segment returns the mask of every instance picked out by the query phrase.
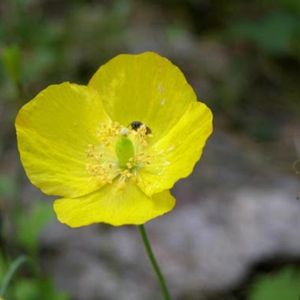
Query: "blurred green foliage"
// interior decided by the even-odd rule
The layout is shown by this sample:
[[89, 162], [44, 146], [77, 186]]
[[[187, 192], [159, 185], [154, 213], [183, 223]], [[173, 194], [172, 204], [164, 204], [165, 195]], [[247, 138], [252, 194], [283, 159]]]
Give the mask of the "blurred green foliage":
[[31, 256], [36, 256], [39, 248], [38, 242], [40, 233], [42, 228], [52, 219], [54, 219], [54, 214], [51, 203], [44, 203], [40, 201], [33, 206], [32, 210], [28, 213], [24, 212], [20, 214], [17, 220], [16, 229], [16, 238], [17, 242], [25, 248], [27, 252], [31, 254]]
[[[231, 128], [244, 131], [250, 136], [261, 141], [273, 140], [278, 138], [280, 126], [292, 118], [300, 118], [300, 93], [298, 87], [298, 79], [300, 75], [300, 12], [298, 0], [229, 1], [217, 0], [213, 1], [143, 0], [151, 4], [154, 10], [161, 10], [167, 17], [167, 21], [161, 19], [157, 31], [165, 28], [167, 36], [171, 35], [179, 40], [178, 33], [192, 32], [200, 42], [213, 41], [223, 47], [227, 62], [226, 71], [216, 74], [203, 74], [211, 83], [213, 87], [207, 99], [216, 111], [224, 116]], [[50, 82], [59, 82], [67, 80], [85, 83], [98, 66], [116, 54], [136, 48], [144, 49], [135, 45], [135, 33], [131, 26], [131, 19], [140, 14], [146, 14], [147, 9], [130, 0], [110, 1], [96, 1], [80, 0], [67, 2], [42, 0], [38, 1], [4, 0], [2, 17], [0, 21], [0, 46], [5, 54], [17, 48], [22, 51], [22, 81], [26, 86], [29, 98]], [[5, 98], [14, 97], [7, 85], [1, 78], [4, 74], [0, 67], [0, 88], [7, 94]]]
[[255, 282], [250, 292], [249, 300], [298, 300], [300, 296], [300, 271], [292, 268], [286, 268], [281, 271], [273, 274], [260, 276]]
[[[55, 290], [52, 282], [50, 279], [44, 278], [41, 276], [31, 278], [27, 276], [28, 277], [21, 277], [13, 280], [16, 275], [21, 272], [24, 267], [23, 265], [20, 265], [13, 274], [13, 276], [9, 282], [8, 289], [5, 289], [4, 294], [0, 295], [0, 297], [4, 296], [5, 299], [18, 300], [39, 300], [43, 299], [48, 300], [68, 300], [69, 298], [66, 294], [57, 292]], [[0, 254], [0, 289], [2, 289], [2, 285], [4, 282], [4, 277], [8, 275], [9, 269], [16, 261], [14, 261], [9, 264], [2, 254]]]
[[278, 12], [271, 12], [264, 17], [258, 20], [247, 21], [241, 21], [234, 24], [229, 29], [231, 36], [236, 40], [248, 42], [264, 53], [271, 55], [288, 55], [297, 49], [292, 48], [300, 37], [300, 19], [298, 14]]
[[67, 300], [70, 298], [65, 294], [56, 292], [54, 288], [53, 283], [49, 280], [44, 280], [38, 279], [40, 280], [30, 279], [21, 279], [15, 283], [13, 288], [12, 299], [21, 300], [42, 300], [40, 299], [47, 300]]
[[[280, 136], [280, 130], [286, 123], [300, 118], [300, 92], [298, 85], [300, 74], [300, 10], [299, 0], [280, 0], [228, 1], [218, 0], [210, 1], [202, 0], [198, 1], [190, 0], [185, 1], [173, 0], [155, 1], [156, 5], [163, 5], [177, 20], [172, 23], [180, 24], [179, 20], [198, 36], [200, 47], [202, 43], [212, 42], [222, 48], [222, 54], [225, 58], [226, 67], [220, 72], [210, 73], [206, 71], [198, 70], [201, 75], [210, 81], [213, 88], [209, 92], [209, 99], [215, 111], [222, 116], [231, 129], [238, 130], [259, 141], [277, 140]], [[206, 59], [195, 56], [195, 62]], [[216, 59], [216, 64], [220, 60]]]
[[11, 47], [6, 47], [3, 51], [3, 62], [6, 73], [10, 78], [13, 82], [17, 83], [21, 80], [20, 75], [21, 77], [21, 56], [20, 49], [16, 46], [9, 46]]
[[[19, 247], [21, 252], [29, 254], [30, 262], [20, 266], [13, 275], [5, 292], [5, 299], [18, 300], [67, 300], [70, 298], [64, 293], [57, 292], [51, 279], [43, 275], [39, 269], [38, 263], [39, 245], [39, 237], [45, 225], [53, 218], [54, 214], [51, 205], [40, 201], [34, 204], [28, 213], [22, 211], [14, 215], [11, 221], [15, 226], [16, 237], [14, 242], [15, 246]], [[8, 275], [9, 269], [15, 262], [17, 260], [11, 260], [9, 253], [4, 254], [5, 250], [0, 248], [0, 289], [2, 284], [4, 284], [4, 278]]]

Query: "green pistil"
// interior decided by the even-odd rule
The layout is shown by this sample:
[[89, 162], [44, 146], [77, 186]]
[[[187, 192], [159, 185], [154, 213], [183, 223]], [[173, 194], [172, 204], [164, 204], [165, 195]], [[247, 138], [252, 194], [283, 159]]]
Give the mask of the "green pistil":
[[116, 142], [115, 146], [115, 150], [119, 161], [119, 166], [122, 170], [123, 169], [127, 168], [127, 164], [129, 161], [134, 155], [134, 147], [131, 141], [128, 137], [124, 136], [120, 136]]

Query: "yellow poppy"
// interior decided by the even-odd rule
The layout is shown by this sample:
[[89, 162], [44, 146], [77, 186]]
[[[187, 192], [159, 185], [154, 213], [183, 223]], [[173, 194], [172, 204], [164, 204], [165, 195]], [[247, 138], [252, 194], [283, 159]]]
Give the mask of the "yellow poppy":
[[212, 114], [205, 104], [198, 102], [195, 93], [180, 70], [168, 60], [151, 51], [136, 55], [121, 54], [117, 56], [98, 69], [86, 87], [68, 82], [49, 86], [21, 108], [16, 119], [16, 126], [18, 145], [22, 163], [31, 182], [47, 194], [61, 196], [54, 203], [54, 209], [60, 221], [72, 227], [77, 227], [99, 222], [105, 222], [113, 225], [142, 224], [151, 219], [170, 211], [175, 206], [175, 200], [169, 190], [178, 179], [188, 176], [201, 155], [206, 140], [212, 131]]

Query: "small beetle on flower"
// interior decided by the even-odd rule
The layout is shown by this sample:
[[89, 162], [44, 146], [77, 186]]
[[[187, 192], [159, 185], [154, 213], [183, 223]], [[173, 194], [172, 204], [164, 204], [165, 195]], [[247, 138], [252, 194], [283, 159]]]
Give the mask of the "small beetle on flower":
[[31, 182], [47, 194], [61, 196], [54, 203], [54, 209], [60, 221], [72, 227], [76, 227], [102, 222], [114, 225], [135, 224], [142, 224], [173, 209], [175, 201], [169, 190], [178, 179], [188, 176], [199, 159], [206, 141], [212, 130], [212, 114], [205, 104], [198, 102], [194, 92], [179, 69], [168, 60], [151, 51], [136, 55], [121, 54], [117, 56], [101, 67], [94, 75], [87, 86], [79, 85], [67, 82], [47, 87], [19, 110], [16, 122], [18, 145], [22, 163]]

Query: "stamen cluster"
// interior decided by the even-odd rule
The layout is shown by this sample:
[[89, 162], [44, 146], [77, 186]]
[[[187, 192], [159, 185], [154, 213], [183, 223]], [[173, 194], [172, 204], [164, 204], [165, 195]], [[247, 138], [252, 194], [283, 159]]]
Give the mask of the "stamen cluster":
[[[149, 143], [149, 139], [153, 136], [149, 133], [149, 129], [145, 124], [133, 129], [131, 126], [125, 127], [116, 122], [112, 122], [109, 124], [102, 124], [97, 131], [97, 136], [99, 143], [96, 145], [89, 144], [86, 153], [88, 158], [88, 162], [86, 168], [89, 174], [99, 179], [99, 181], [111, 184], [115, 178], [118, 178], [120, 188], [122, 188], [128, 179], [137, 180], [138, 171], [146, 165], [151, 165], [151, 155], [147, 154], [147, 147]], [[121, 157], [116, 148], [118, 147], [122, 147], [122, 143], [120, 143], [120, 139], [125, 139], [130, 143], [132, 143], [133, 149], [132, 155], [126, 161], [125, 165], [120, 164]], [[123, 146], [124, 155], [128, 154], [128, 150]]]

